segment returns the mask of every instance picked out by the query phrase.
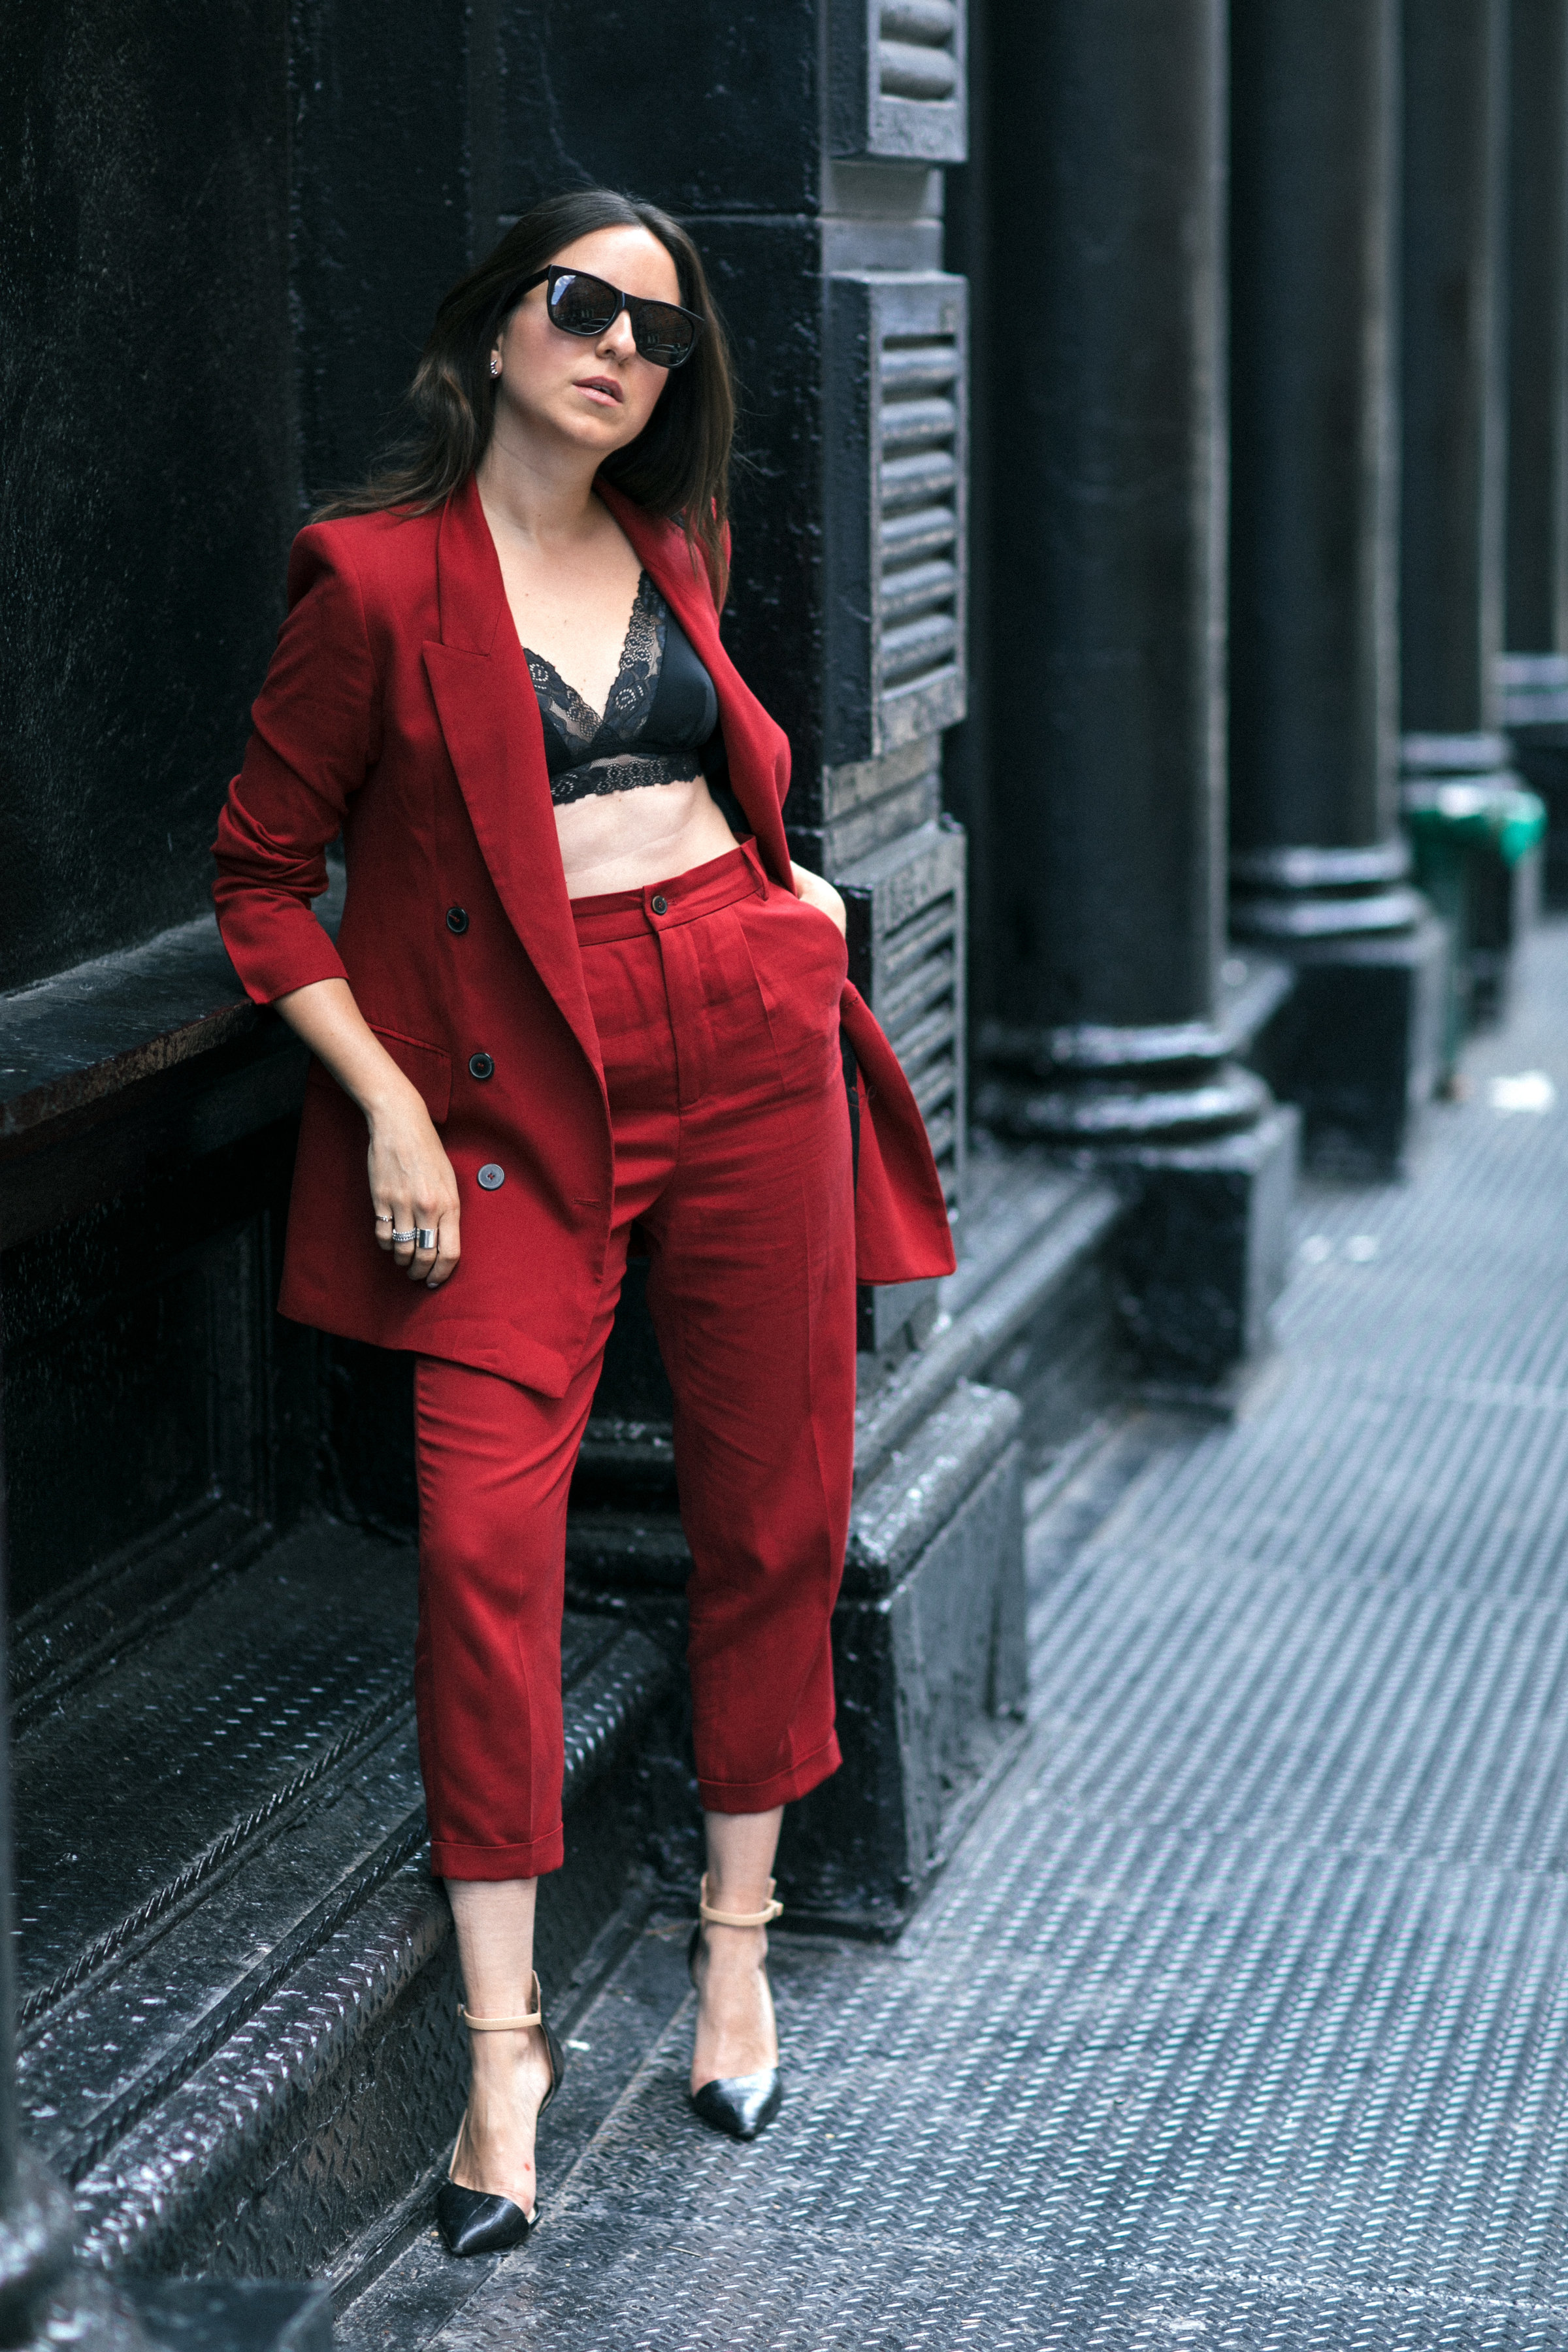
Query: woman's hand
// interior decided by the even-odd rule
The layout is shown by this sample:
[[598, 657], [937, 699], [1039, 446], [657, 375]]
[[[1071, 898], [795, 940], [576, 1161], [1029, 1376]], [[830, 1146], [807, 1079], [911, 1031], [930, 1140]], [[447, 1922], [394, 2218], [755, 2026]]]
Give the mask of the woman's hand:
[[[449, 1279], [460, 1258], [459, 1204], [456, 1176], [422, 1097], [364, 1021], [345, 979], [334, 978], [308, 984], [278, 999], [275, 1007], [359, 1106], [367, 1122], [369, 1194], [365, 1213], [373, 1219], [376, 1242], [411, 1278], [435, 1289]], [[427, 1246], [419, 1245], [422, 1233], [433, 1237]]]
[[837, 889], [823, 877], [791, 861], [792, 877], [797, 898], [826, 915], [834, 923], [842, 936], [847, 937], [847, 911], [843, 898]]
[[[371, 1199], [378, 1245], [414, 1278], [435, 1289], [449, 1279], [460, 1258], [460, 1211], [456, 1177], [421, 1097], [408, 1085], [404, 1097], [381, 1106], [371, 1115], [367, 1160]], [[434, 1247], [420, 1246], [420, 1237], [427, 1233], [435, 1235]], [[412, 1242], [396, 1238], [412, 1234]]]

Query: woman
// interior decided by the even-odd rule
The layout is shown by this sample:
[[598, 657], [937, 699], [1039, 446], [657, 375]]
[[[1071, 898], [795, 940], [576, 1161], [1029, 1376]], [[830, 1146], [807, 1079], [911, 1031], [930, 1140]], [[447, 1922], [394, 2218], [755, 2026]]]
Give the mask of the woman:
[[[692, 1961], [699, 1999], [690, 2092], [704, 2119], [743, 2138], [768, 2122], [781, 2097], [764, 1953], [781, 1810], [837, 1769], [828, 1630], [847, 1535], [854, 1402], [856, 1284], [946, 1272], [953, 1263], [941, 1191], [914, 1103], [889, 1045], [846, 978], [845, 909], [832, 887], [790, 863], [781, 821], [789, 750], [721, 646], [731, 394], [722, 337], [690, 239], [654, 208], [595, 190], [540, 205], [443, 302], [413, 387], [423, 436], [407, 460], [300, 533], [289, 566], [289, 610], [219, 829], [217, 900], [226, 945], [251, 997], [275, 1005], [312, 1050], [280, 1305], [289, 1317], [415, 1355], [421, 1529], [416, 1696], [434, 1868], [448, 1884], [473, 2046], [472, 2088], [437, 2216], [453, 2253], [517, 2243], [534, 2218], [534, 2124], [561, 2072], [531, 1967], [535, 1882], [562, 1863], [560, 1651], [566, 1496], [636, 1223], [650, 1254], [649, 1301], [675, 1396], [677, 1478], [691, 1555], [689, 1663], [708, 1864]], [[336, 948], [310, 912], [341, 831], [350, 882]], [[847, 1093], [840, 1028], [860, 1072]]]

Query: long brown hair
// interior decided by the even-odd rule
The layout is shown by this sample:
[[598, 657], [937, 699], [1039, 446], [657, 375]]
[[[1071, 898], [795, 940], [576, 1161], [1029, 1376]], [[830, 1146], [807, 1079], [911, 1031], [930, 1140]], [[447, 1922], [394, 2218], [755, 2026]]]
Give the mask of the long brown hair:
[[497, 337], [518, 302], [520, 285], [579, 237], [605, 227], [641, 226], [658, 239], [675, 261], [682, 303], [703, 317], [705, 327], [689, 361], [674, 371], [642, 434], [604, 461], [602, 477], [641, 508], [679, 520], [689, 541], [700, 550], [717, 603], [727, 589], [725, 530], [735, 403], [727, 341], [695, 245], [679, 224], [657, 207], [611, 190], [595, 188], [564, 193], [541, 202], [518, 220], [487, 257], [458, 282], [442, 300], [409, 391], [416, 429], [361, 486], [333, 496], [318, 510], [318, 519], [394, 510], [414, 515], [432, 511], [466, 482], [483, 457], [493, 428], [496, 393], [488, 362]]

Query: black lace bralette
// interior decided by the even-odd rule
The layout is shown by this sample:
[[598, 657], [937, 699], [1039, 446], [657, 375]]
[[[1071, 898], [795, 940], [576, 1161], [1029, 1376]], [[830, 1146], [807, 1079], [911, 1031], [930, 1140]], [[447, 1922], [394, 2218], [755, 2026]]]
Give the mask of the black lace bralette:
[[602, 716], [595, 712], [544, 656], [523, 649], [539, 705], [553, 804], [563, 805], [589, 796], [698, 779], [704, 772], [697, 752], [713, 735], [718, 722], [717, 698], [710, 675], [646, 571], [641, 573], [617, 671]]

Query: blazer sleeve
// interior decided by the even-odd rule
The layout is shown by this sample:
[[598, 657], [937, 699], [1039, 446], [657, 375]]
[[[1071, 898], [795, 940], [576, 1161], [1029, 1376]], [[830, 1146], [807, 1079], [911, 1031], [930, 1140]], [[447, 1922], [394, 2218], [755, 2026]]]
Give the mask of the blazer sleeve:
[[857, 990], [846, 981], [840, 999], [841, 1031], [856, 1061], [858, 1098], [856, 1206], [857, 1276], [861, 1283], [879, 1286], [951, 1274], [957, 1264], [945, 1200], [921, 1113], [894, 1049]]
[[339, 536], [328, 526], [311, 526], [297, 536], [289, 563], [287, 613], [263, 687], [252, 710], [252, 731], [240, 773], [231, 782], [213, 849], [218, 870], [214, 894], [223, 941], [247, 995], [261, 1004], [321, 979], [346, 977], [344, 965], [311, 908], [327, 886], [325, 847], [340, 833], [352, 797], [363, 782], [375, 753], [380, 700], [359, 583]]

